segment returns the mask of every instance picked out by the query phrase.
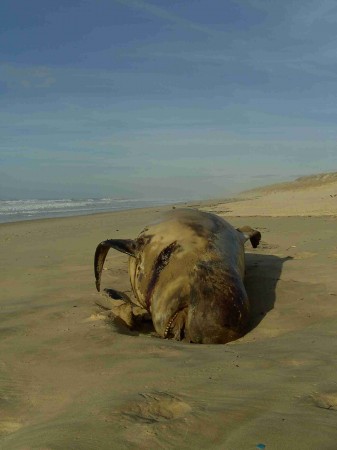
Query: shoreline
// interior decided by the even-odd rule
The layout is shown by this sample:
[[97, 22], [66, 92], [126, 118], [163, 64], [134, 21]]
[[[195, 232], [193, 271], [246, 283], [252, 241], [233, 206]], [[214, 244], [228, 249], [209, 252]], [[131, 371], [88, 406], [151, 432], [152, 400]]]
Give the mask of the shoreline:
[[[15, 212], [8, 211], [8, 205], [6, 205], [7, 211], [3, 212], [0, 206], [0, 224], [5, 223], [11, 223], [36, 220], [45, 219], [71, 217], [84, 216], [108, 212], [115, 212], [134, 209], [152, 208], [172, 205], [175, 204], [186, 204], [191, 202], [183, 201], [176, 201], [176, 202], [169, 200], [156, 201], [150, 200], [124, 200], [125, 204], [124, 206], [119, 206], [119, 201], [112, 200], [114, 205], [103, 207], [99, 206], [99, 198], [96, 204], [91, 198], [90, 200], [92, 207], [83, 209], [69, 209], [75, 207], [72, 205], [68, 205], [68, 209], [64, 208], [62, 211], [54, 211], [51, 209], [43, 211], [43, 204], [51, 202], [66, 202], [73, 201], [77, 203], [77, 204], [86, 203], [86, 200], [81, 199], [77, 200], [72, 199], [70, 200], [41, 200], [42, 205], [34, 204], [32, 208], [34, 212], [26, 209], [18, 210]], [[39, 202], [39, 200], [27, 200], [27, 202]], [[7, 203], [7, 201], [3, 201], [3, 203]]]
[[79, 218], [84, 218], [94, 216], [101, 216], [122, 213], [120, 212], [137, 211], [141, 211], [149, 209], [162, 208], [168, 207], [171, 205], [160, 205], [158, 206], [145, 207], [133, 208], [127, 208], [119, 210], [109, 211], [104, 211], [88, 213], [88, 212], [84, 213], [64, 215], [55, 217], [43, 217], [22, 219], [13, 221], [0, 222], [0, 227], [4, 225], [12, 225], [20, 223], [20, 224], [25, 223], [36, 223], [44, 221], [63, 220]]
[[77, 217], [87, 217], [99, 215], [113, 214], [118, 213], [130, 211], [140, 211], [152, 209], [157, 209], [186, 208], [195, 208], [199, 207], [204, 208], [216, 206], [223, 203], [230, 203], [236, 201], [234, 198], [230, 198], [226, 199], [215, 199], [195, 200], [178, 202], [174, 202], [166, 203], [155, 205], [125, 208], [113, 210], [108, 210], [88, 212], [73, 214], [70, 213], [65, 215], [45, 217], [30, 218], [26, 218], [17, 220], [0, 222], [0, 226], [18, 223], [29, 222], [27, 223], [46, 220], [50, 220], [69, 219]]
[[[240, 192], [233, 196], [222, 198], [210, 198], [186, 201], [164, 201], [153, 205], [152, 203], [139, 206], [135, 205], [119, 208], [115, 206], [110, 209], [75, 211], [46, 212], [42, 217], [23, 217], [17, 220], [4, 220], [0, 225], [9, 223], [26, 222], [49, 219], [60, 219], [70, 217], [83, 217], [99, 214], [108, 214], [123, 211], [140, 210], [150, 208], [185, 207], [192, 207], [210, 211], [225, 217], [236, 216], [267, 216], [274, 217], [289, 216], [337, 216], [337, 173], [300, 178], [295, 181], [261, 187], [248, 191]], [[75, 202], [87, 202], [83, 198]], [[96, 205], [95, 201], [90, 205]], [[89, 199], [91, 203], [94, 199]], [[127, 200], [130, 202], [135, 200]]]

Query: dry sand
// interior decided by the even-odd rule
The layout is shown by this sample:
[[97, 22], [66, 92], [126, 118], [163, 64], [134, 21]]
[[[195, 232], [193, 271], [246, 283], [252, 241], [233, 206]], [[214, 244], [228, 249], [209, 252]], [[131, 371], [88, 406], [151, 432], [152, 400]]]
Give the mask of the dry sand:
[[226, 203], [219, 201], [210, 209], [223, 216], [270, 216], [274, 217], [295, 216], [314, 216], [337, 215], [337, 173], [330, 174], [302, 177], [292, 182], [273, 185], [245, 192], [238, 196], [236, 201]]
[[[224, 345], [195, 345], [156, 338], [148, 331], [132, 332], [107, 317], [107, 313], [94, 304], [103, 297], [94, 291], [93, 254], [97, 243], [109, 237], [133, 237], [164, 208], [149, 209], [81, 217], [4, 224], [0, 226], [1, 263], [0, 418], [0, 449], [223, 449], [227, 450], [254, 449], [261, 443], [268, 450], [312, 449], [337, 450], [337, 284], [336, 273], [337, 251], [337, 195], [336, 183], [308, 184], [300, 189], [281, 189], [250, 194], [249, 200], [203, 207], [225, 216], [235, 226], [249, 224], [262, 232], [262, 245], [255, 250], [248, 247], [246, 285], [252, 305], [252, 330], [240, 340]], [[103, 276], [103, 286], [128, 290], [127, 256], [110, 251]]]

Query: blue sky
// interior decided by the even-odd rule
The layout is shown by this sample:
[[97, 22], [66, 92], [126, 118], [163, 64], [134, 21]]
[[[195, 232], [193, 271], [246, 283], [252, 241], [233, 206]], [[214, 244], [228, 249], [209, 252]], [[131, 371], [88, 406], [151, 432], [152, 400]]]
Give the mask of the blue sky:
[[0, 4], [1, 23], [0, 28], [0, 198], [124, 197], [159, 198], [191, 198], [223, 197], [246, 188], [293, 178], [300, 175], [337, 170], [337, 3], [333, 0], [310, 1], [228, 0], [2, 0]]

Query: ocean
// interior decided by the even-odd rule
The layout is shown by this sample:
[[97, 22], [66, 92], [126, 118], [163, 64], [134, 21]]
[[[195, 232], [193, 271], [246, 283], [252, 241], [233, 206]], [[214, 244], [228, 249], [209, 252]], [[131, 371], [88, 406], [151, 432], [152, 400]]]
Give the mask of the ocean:
[[4, 223], [44, 218], [49, 218], [73, 216], [90, 214], [102, 212], [108, 212], [147, 207], [157, 206], [176, 203], [181, 203], [182, 201], [177, 202], [173, 200], [155, 200], [131, 199], [96, 198], [91, 198], [87, 199], [50, 199], [42, 200], [38, 199], [24, 200], [0, 200], [0, 223]]

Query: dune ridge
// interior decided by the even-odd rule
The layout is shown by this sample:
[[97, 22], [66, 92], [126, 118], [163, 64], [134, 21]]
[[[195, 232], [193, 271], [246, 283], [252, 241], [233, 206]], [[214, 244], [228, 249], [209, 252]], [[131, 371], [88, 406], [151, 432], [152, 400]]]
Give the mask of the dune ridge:
[[318, 187], [328, 184], [337, 182], [337, 172], [330, 172], [328, 173], [323, 173], [303, 176], [299, 177], [292, 181], [283, 182], [269, 185], [248, 190], [241, 193], [242, 196], [246, 195], [250, 193], [266, 193], [275, 191], [286, 190], [293, 190], [309, 188]]
[[269, 216], [273, 217], [292, 216], [337, 216], [337, 172], [301, 177], [292, 182], [281, 183], [251, 190], [242, 193], [238, 195], [235, 202], [219, 202], [213, 206], [210, 210], [223, 216]]

